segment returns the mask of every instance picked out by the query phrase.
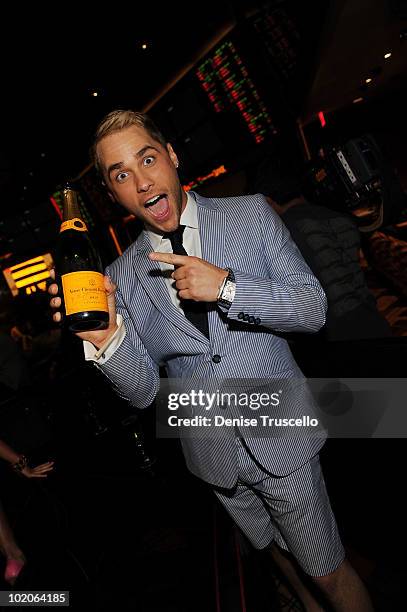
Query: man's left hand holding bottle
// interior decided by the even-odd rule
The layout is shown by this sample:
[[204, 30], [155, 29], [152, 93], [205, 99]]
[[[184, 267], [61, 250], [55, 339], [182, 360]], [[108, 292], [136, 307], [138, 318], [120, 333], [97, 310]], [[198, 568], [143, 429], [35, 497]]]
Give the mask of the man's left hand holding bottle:
[[[118, 328], [117, 322], [115, 296], [116, 286], [111, 281], [109, 277], [104, 275], [104, 283], [107, 296], [109, 315], [109, 324], [106, 329], [75, 333], [75, 335], [82, 339], [90, 342], [98, 349], [105, 345], [107, 341], [111, 338]], [[61, 299], [59, 296], [59, 289], [57, 283], [52, 283], [47, 290], [52, 297], [49, 304], [54, 312], [53, 317], [54, 322], [61, 323], [63, 318], [59, 309], [61, 308]], [[55, 271], [51, 270], [51, 277], [55, 280]]]

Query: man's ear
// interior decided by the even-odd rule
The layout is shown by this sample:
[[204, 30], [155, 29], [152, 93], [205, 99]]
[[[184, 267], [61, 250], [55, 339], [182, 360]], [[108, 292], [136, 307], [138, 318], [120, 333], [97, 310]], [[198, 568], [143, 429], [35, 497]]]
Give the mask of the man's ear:
[[179, 164], [178, 158], [176, 154], [171, 145], [171, 144], [168, 143], [167, 145], [167, 149], [169, 156], [175, 167], [176, 168], [178, 168]]

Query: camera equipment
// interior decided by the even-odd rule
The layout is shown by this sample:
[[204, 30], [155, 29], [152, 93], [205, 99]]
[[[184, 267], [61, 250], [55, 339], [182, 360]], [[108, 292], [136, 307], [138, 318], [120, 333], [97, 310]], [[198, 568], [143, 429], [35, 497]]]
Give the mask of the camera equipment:
[[309, 193], [312, 200], [322, 205], [339, 210], [345, 209], [357, 218], [359, 229], [366, 232], [374, 230], [381, 226], [399, 221], [403, 214], [406, 204], [406, 199], [395, 174], [386, 161], [376, 141], [372, 135], [366, 134], [354, 138], [341, 145], [327, 145], [320, 149], [318, 157], [310, 161], [308, 171], [305, 177], [305, 191]]

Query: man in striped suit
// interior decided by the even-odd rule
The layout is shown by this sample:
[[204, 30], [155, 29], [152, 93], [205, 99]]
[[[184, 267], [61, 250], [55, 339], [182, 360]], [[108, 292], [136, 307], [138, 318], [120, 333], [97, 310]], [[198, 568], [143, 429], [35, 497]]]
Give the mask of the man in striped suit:
[[[94, 160], [111, 199], [143, 221], [145, 229], [135, 243], [108, 268], [106, 279], [110, 316], [109, 329], [78, 334], [84, 341], [86, 359], [92, 360], [107, 376], [120, 395], [141, 409], [151, 404], [159, 389], [159, 365], [164, 364], [170, 379], [224, 380], [232, 378], [291, 379], [302, 377], [285, 341], [277, 332], [315, 332], [324, 324], [326, 304], [324, 293], [302, 258], [284, 226], [262, 196], [207, 199], [183, 190], [177, 175], [177, 154], [147, 116], [129, 111], [113, 111], [100, 123], [95, 139]], [[371, 609], [368, 596], [362, 584], [345, 558], [319, 466], [318, 453], [323, 443], [323, 437], [266, 438], [220, 435], [212, 437], [193, 437], [181, 441], [189, 470], [212, 485], [219, 499], [255, 547], [264, 548], [274, 542], [290, 553], [323, 591], [336, 610], [364, 612]], [[191, 300], [198, 304], [198, 319], [190, 315]], [[56, 309], [60, 304], [60, 298], [54, 297], [51, 303]], [[197, 321], [204, 318], [206, 327], [199, 328]], [[55, 295], [57, 290], [54, 284], [49, 291]], [[300, 414], [302, 405], [292, 408]], [[60, 320], [60, 312], [53, 319]]]

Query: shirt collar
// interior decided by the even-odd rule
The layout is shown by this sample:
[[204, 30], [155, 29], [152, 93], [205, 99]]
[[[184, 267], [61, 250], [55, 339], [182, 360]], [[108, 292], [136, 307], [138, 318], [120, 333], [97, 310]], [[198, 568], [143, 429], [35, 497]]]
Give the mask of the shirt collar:
[[[198, 222], [197, 205], [195, 200], [187, 191], [187, 200], [185, 208], [181, 215], [180, 224], [193, 229], [198, 229]], [[151, 230], [145, 230], [150, 240], [152, 246], [155, 251], [159, 245], [160, 245], [163, 239], [162, 235]]]
[[187, 191], [187, 202], [184, 210], [181, 216], [180, 224], [194, 229], [198, 229], [198, 222], [197, 205], [195, 199]]

